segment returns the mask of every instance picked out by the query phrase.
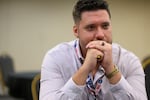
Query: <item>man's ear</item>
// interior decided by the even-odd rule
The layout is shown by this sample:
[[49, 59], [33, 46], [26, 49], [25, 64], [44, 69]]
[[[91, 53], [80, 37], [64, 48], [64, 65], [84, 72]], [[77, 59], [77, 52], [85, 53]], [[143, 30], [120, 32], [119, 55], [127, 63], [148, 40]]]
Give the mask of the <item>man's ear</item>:
[[74, 36], [76, 36], [78, 38], [79, 37], [77, 25], [74, 25], [73, 28]]

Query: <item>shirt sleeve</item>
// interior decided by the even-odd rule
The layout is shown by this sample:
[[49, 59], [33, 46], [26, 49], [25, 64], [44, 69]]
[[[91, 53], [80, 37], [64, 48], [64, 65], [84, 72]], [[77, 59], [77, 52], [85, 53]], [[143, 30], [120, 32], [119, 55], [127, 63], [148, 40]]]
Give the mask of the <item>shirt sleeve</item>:
[[65, 93], [71, 98], [78, 98], [76, 97], [81, 96], [84, 90], [85, 85], [82, 86], [76, 85], [72, 79], [71, 77], [70, 79], [61, 90]]
[[[49, 100], [49, 98], [51, 98], [50, 100], [82, 100], [81, 97], [83, 96], [81, 96], [84, 90], [84, 86], [85, 88], [84, 84], [83, 86], [80, 86], [76, 85], [72, 79], [71, 77], [64, 85], [61, 83], [65, 83], [60, 81], [62, 80], [53, 79], [53, 80], [55, 84], [52, 84], [54, 83], [50, 81], [41, 83], [42, 84], [40, 90], [40, 100]], [[61, 86], [63, 87], [60, 87]]]
[[127, 73], [124, 69], [124, 73], [126, 73], [126, 76], [125, 74], [121, 76], [121, 78], [119, 82], [117, 84], [113, 85], [111, 83], [110, 88], [111, 86], [110, 91], [111, 91], [113, 96], [115, 99], [116, 100], [147, 100], [145, 85], [145, 76], [141, 65], [138, 60], [134, 62], [136, 64], [132, 64], [135, 66], [127, 67]]
[[[60, 62], [57, 62], [57, 64], [55, 59], [54, 61], [54, 56], [52, 56], [48, 54], [47, 54], [45, 58], [44, 59], [42, 66], [41, 72], [40, 93], [40, 100], [83, 100], [81, 99], [82, 95], [82, 92], [83, 94], [84, 88], [86, 86], [77, 86], [73, 81], [71, 75], [69, 79], [64, 79], [64, 76], [63, 78], [62, 73], [59, 66], [60, 64]], [[62, 60], [58, 58], [57, 61], [61, 61]], [[67, 71], [66, 69], [66, 73], [70, 73]]]

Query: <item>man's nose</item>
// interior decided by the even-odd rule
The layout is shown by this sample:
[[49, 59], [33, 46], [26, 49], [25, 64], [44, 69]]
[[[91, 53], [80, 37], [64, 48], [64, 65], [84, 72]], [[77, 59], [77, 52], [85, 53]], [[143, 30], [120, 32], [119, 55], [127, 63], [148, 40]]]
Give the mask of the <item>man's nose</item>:
[[96, 34], [96, 39], [99, 40], [103, 40], [104, 38], [104, 33], [103, 29], [99, 28], [98, 27]]

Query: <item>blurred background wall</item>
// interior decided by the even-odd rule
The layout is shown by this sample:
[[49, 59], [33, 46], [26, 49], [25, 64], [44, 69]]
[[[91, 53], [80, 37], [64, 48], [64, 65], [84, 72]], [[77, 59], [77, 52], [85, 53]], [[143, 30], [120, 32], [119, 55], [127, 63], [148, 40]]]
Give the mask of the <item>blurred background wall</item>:
[[[40, 70], [42, 61], [45, 54], [48, 50], [57, 44], [61, 42], [69, 41], [76, 38], [73, 35], [72, 27], [74, 23], [72, 19], [72, 9], [74, 4], [77, 0], [0, 0], [0, 54], [7, 53], [13, 57], [16, 71], [21, 71]], [[149, 46], [150, 30], [150, 0], [106, 0], [109, 2], [112, 15], [113, 35], [113, 41], [120, 43], [124, 47], [133, 52], [142, 60], [146, 55], [150, 54], [150, 44]]]

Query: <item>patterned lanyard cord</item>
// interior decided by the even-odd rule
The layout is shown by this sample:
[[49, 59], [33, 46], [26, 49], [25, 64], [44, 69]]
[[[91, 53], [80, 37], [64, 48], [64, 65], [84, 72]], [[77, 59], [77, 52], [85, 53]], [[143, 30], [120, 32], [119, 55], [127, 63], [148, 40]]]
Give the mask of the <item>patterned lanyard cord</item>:
[[104, 76], [103, 74], [96, 82], [94, 85], [92, 79], [88, 76], [87, 80], [86, 81], [86, 85], [90, 94], [92, 94], [96, 99], [96, 97], [101, 90], [102, 79]]
[[78, 56], [81, 54], [78, 54], [77, 41], [77, 39], [74, 44], [75, 51], [78, 58], [81, 64], [83, 64], [84, 60]]

